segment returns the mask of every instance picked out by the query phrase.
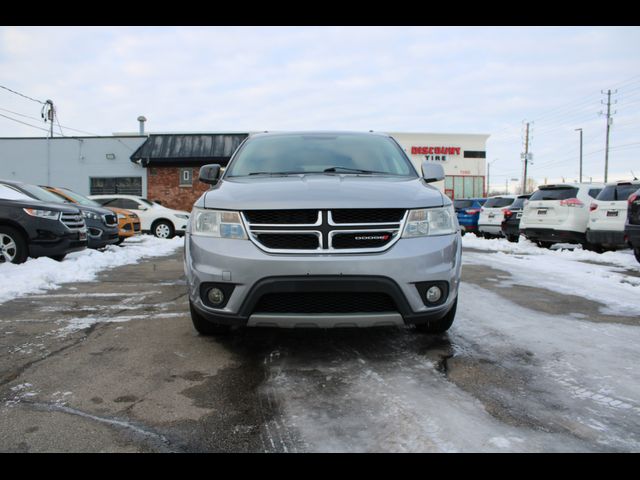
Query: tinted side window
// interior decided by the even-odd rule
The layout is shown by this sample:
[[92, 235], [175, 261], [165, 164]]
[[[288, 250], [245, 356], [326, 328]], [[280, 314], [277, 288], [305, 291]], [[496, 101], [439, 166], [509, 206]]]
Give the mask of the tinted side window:
[[130, 199], [119, 199], [120, 201], [118, 206], [121, 208], [128, 209], [138, 209], [140, 208], [138, 202], [135, 201]]
[[530, 199], [531, 201], [540, 200], [562, 200], [576, 197], [578, 192], [578, 188], [568, 187], [562, 187], [558, 188], [550, 188], [540, 189], [533, 193]]

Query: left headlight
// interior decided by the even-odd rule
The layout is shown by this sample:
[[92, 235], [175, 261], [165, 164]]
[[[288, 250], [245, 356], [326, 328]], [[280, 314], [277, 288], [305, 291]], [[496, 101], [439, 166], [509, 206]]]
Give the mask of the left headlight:
[[125, 215], [121, 213], [117, 213], [117, 218], [120, 219], [126, 219], [126, 215]]
[[453, 204], [445, 207], [410, 210], [408, 218], [402, 236], [404, 238], [409, 238], [452, 234], [457, 231], [457, 219], [454, 211]]
[[191, 233], [194, 235], [208, 236], [221, 238], [240, 239], [246, 239], [248, 238], [244, 229], [239, 212], [231, 211], [223, 211], [194, 208], [190, 219]]
[[183, 219], [187, 219], [187, 220], [189, 219], [189, 215], [187, 214], [175, 214], [175, 217]]

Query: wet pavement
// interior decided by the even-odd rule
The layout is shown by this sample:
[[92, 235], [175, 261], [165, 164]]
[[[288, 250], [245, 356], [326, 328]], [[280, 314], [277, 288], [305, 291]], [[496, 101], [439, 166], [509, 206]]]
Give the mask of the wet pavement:
[[602, 314], [602, 305], [578, 296], [563, 295], [531, 285], [509, 285], [510, 273], [479, 264], [464, 265], [458, 314], [453, 327], [446, 335], [421, 335], [410, 329], [393, 328], [318, 330], [245, 329], [221, 338], [200, 337], [191, 326], [180, 250], [170, 257], [153, 259], [103, 272], [96, 282], [68, 284], [61, 288], [0, 304], [0, 451], [176, 452], [443, 451], [640, 451], [640, 376], [638, 372], [640, 323], [637, 317]]

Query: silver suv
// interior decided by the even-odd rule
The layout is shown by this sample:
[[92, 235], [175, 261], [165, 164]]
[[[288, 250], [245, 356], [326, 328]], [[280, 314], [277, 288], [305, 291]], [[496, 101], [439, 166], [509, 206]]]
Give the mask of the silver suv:
[[200, 171], [200, 180], [213, 186], [196, 201], [186, 233], [184, 262], [193, 324], [200, 334], [226, 333], [232, 326], [304, 327], [355, 327], [413, 325], [419, 332], [442, 333], [452, 325], [456, 311], [461, 265], [461, 238], [452, 202], [430, 183], [444, 179], [442, 166], [425, 161], [420, 177], [402, 148], [388, 135], [373, 133], [268, 133], [252, 135], [235, 151], [223, 175], [219, 165], [204, 165]]

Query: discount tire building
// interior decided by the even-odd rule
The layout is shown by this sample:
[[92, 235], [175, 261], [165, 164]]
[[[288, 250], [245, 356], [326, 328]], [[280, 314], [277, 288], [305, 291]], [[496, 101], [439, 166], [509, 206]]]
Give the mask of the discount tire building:
[[[44, 185], [67, 187], [83, 195], [115, 193], [140, 195], [158, 201], [171, 208], [191, 210], [193, 203], [208, 187], [196, 179], [200, 166], [209, 163], [218, 163], [225, 166], [236, 149], [251, 133], [198, 133], [131, 135], [123, 134], [98, 137], [70, 137], [44, 138], [22, 137], [0, 138], [0, 178]], [[434, 184], [452, 198], [480, 197], [485, 195], [486, 142], [489, 135], [413, 133], [393, 132], [391, 134], [406, 152], [418, 170], [424, 160], [443, 164], [446, 177], [444, 181]]]

